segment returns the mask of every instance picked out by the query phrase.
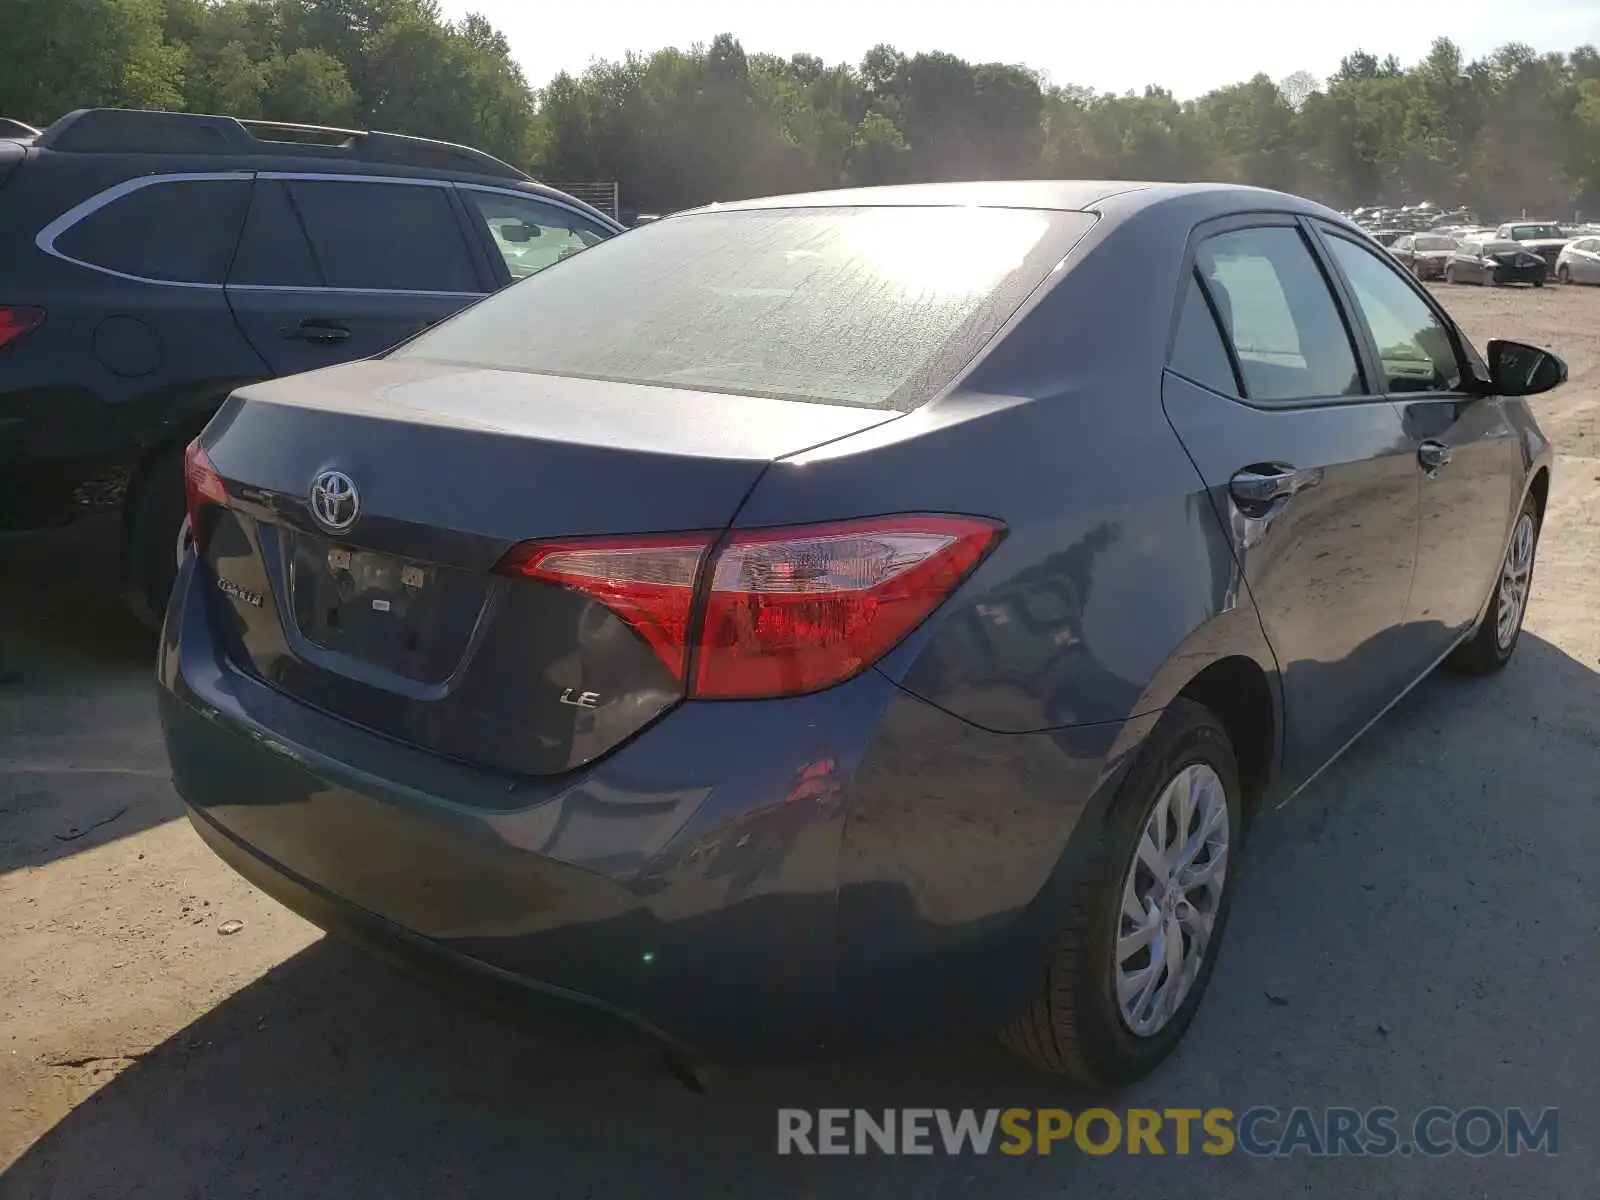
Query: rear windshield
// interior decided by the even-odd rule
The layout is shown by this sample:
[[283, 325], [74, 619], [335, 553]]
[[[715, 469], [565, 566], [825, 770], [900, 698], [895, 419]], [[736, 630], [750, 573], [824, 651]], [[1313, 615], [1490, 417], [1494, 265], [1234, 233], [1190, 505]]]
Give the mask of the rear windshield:
[[394, 351], [397, 357], [651, 385], [740, 393], [864, 407], [910, 409], [948, 383], [1027, 297], [1095, 219], [1087, 213], [968, 207], [856, 207], [703, 212], [654, 222], [582, 252], [512, 286]]

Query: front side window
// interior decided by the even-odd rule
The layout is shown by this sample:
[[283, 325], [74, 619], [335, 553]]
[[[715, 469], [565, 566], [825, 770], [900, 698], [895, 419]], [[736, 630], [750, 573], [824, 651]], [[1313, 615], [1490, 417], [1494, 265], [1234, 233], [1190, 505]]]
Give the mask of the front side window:
[[513, 281], [524, 278], [613, 236], [612, 232], [570, 211], [526, 197], [463, 187], [461, 193], [475, 217], [483, 222]]
[[474, 293], [482, 290], [447, 187], [383, 182], [289, 179], [287, 190], [311, 243], [327, 288]]
[[539, 271], [402, 346], [395, 356], [506, 370], [867, 407], [909, 409], [925, 401], [975, 355], [1094, 222], [1092, 214], [997, 208], [885, 206], [702, 211], [654, 222], [568, 258], [559, 270]]
[[1332, 236], [1327, 239], [1331, 254], [1351, 284], [1357, 306], [1373, 337], [1386, 379], [1387, 392], [1450, 392], [1460, 387], [1462, 374], [1452, 339], [1444, 323], [1400, 275], [1375, 256], [1342, 237]]
[[1214, 236], [1200, 244], [1195, 263], [1218, 309], [1235, 350], [1249, 398], [1266, 404], [1362, 394], [1364, 387], [1353, 346], [1327, 282], [1299, 230], [1285, 225], [1236, 230]]
[[76, 261], [147, 280], [199, 284], [222, 284], [238, 239], [250, 190], [249, 180], [172, 180], [148, 184], [130, 191], [96, 209], [61, 232], [53, 242], [57, 252]]

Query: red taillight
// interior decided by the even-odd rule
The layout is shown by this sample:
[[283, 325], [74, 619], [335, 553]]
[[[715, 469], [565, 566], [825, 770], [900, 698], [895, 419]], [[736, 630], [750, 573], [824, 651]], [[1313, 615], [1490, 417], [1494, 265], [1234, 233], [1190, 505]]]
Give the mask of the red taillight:
[[46, 314], [43, 309], [35, 307], [0, 305], [0, 349], [4, 348], [39, 327], [43, 322]]
[[184, 477], [191, 534], [197, 545], [203, 546], [205, 525], [202, 519], [205, 509], [212, 506], [226, 508], [229, 502], [223, 482], [196, 438], [187, 446], [184, 456]]
[[753, 697], [800, 694], [836, 684], [874, 663], [922, 622], [970, 572], [999, 533], [996, 525], [968, 518], [939, 516], [905, 516], [784, 530], [737, 533], [719, 553], [712, 570], [693, 694], [705, 697]]
[[689, 625], [699, 570], [711, 543], [711, 535], [534, 543], [515, 548], [497, 568], [503, 573], [562, 584], [604, 603], [646, 641], [680, 682], [685, 678]]
[[[709, 536], [533, 543], [515, 548], [500, 565], [501, 572], [563, 584], [599, 600], [635, 629], [682, 682], [692, 644], [699, 656], [686, 693], [701, 698], [755, 698], [802, 694], [837, 684], [873, 664], [930, 615], [970, 573], [1002, 532], [1000, 525], [973, 517], [914, 515], [734, 533], [708, 563]], [[690, 632], [697, 592], [704, 592], [704, 615]]]

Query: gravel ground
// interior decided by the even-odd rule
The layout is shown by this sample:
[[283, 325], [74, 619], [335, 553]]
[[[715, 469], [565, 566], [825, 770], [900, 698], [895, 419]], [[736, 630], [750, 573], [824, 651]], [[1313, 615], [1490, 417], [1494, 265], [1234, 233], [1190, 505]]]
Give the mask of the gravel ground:
[[746, 1072], [694, 1096], [636, 1053], [578, 1048], [459, 1008], [335, 943], [249, 888], [207, 853], [180, 817], [158, 739], [149, 680], [151, 645], [94, 586], [105, 527], [0, 544], [0, 640], [15, 678], [0, 687], [0, 1169], [0, 1197], [436, 1197], [473, 1195], [794, 1197], [1101, 1194], [1125, 1187], [1152, 1196], [1595, 1196], [1599, 1177], [1600, 951], [1600, 770], [1600, 614], [1594, 603], [1600, 559], [1600, 289], [1442, 289], [1441, 295], [1480, 342], [1497, 334], [1551, 345], [1570, 359], [1571, 385], [1534, 403], [1561, 452], [1534, 602], [1516, 662], [1492, 682], [1427, 681], [1311, 790], [1257, 828], [1216, 982], [1183, 1050], [1153, 1079], [1110, 1101], [1115, 1107], [1392, 1106], [1409, 1115], [1429, 1105], [1562, 1108], [1558, 1158], [1087, 1157], [1069, 1149], [1048, 1157], [801, 1159], [773, 1155], [776, 1107], [1085, 1105], [981, 1042], [935, 1047], [877, 1062]]

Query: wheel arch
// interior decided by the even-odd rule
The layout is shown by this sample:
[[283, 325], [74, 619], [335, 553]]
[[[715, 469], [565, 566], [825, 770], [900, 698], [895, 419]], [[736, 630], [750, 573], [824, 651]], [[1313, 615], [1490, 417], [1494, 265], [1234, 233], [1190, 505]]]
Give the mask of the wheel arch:
[[1539, 522], [1542, 526], [1546, 511], [1548, 500], [1550, 480], [1550, 471], [1548, 466], [1541, 464], [1534, 472], [1528, 484], [1527, 495], [1532, 497], [1536, 503]]
[[1199, 703], [1215, 714], [1226, 731], [1237, 760], [1243, 805], [1247, 818], [1258, 809], [1269, 788], [1274, 773], [1280, 738], [1278, 708], [1268, 674], [1257, 661], [1245, 655], [1235, 654], [1214, 661], [1191, 679], [1179, 693], [1179, 697]]

